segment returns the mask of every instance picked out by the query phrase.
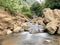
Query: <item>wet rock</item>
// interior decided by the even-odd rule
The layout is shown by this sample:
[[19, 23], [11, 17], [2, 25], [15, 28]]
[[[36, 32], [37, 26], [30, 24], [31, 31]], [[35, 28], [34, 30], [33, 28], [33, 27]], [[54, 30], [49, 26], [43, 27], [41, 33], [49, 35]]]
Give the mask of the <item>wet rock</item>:
[[12, 31], [9, 29], [5, 30], [7, 31], [7, 35], [12, 34]]
[[33, 18], [32, 21], [34, 23], [41, 24], [39, 25], [44, 25], [43, 20], [45, 20], [41, 17], [36, 17], [38, 18]]
[[26, 23], [22, 23], [21, 26], [22, 28], [26, 30], [27, 28], [28, 30], [28, 25]]
[[50, 43], [52, 41], [50, 40], [46, 40], [46, 42]]
[[9, 29], [4, 29], [6, 30], [0, 31], [0, 35], [4, 36], [2, 35], [8, 35], [12, 33], [13, 32]]
[[21, 27], [18, 27], [14, 28], [13, 32], [23, 32], [25, 30]]
[[57, 34], [60, 34], [60, 27], [59, 25], [57, 32]]
[[45, 28], [45, 26], [43, 25], [38, 25], [38, 29], [40, 30], [40, 33], [44, 32]]

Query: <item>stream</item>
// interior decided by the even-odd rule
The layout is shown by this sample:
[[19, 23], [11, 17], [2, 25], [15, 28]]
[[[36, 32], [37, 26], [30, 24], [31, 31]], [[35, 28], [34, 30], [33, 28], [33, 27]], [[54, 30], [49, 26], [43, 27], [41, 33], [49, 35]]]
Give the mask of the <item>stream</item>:
[[[8, 35], [4, 36], [0, 36], [0, 45], [60, 45], [60, 36], [58, 35], [50, 35], [47, 33], [42, 32], [41, 30], [43, 30], [43, 27], [40, 25], [35, 24], [28, 22], [27, 25], [28, 23], [30, 28], [27, 30], [32, 30], [30, 32], [32, 31], [32, 33], [27, 32], [28, 31], [25, 32], [15, 33]], [[38, 29], [39, 30], [40, 28], [40, 32], [36, 30]], [[39, 32], [39, 33], [34, 32], [36, 31]], [[37, 34], [34, 34], [35, 33]]]
[[0, 45], [60, 45], [60, 36], [54, 35], [50, 35], [47, 33], [43, 33], [31, 34], [28, 32], [23, 32], [21, 33], [16, 33], [9, 35], [0, 37]]

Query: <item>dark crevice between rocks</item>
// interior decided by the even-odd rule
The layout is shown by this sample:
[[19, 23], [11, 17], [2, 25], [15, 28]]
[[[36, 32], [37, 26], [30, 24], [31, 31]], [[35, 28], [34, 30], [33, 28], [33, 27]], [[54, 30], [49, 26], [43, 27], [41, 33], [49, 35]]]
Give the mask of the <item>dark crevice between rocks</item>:
[[42, 32], [46, 32], [47, 34], [48, 30], [46, 29]]
[[0, 28], [0, 31], [2, 31], [4, 30]]
[[50, 34], [48, 30], [49, 29], [45, 29], [44, 32], [49, 34], [51, 35], [55, 35], [54, 34]]
[[55, 34], [57, 34], [59, 27], [57, 27], [57, 31], [56, 29]]
[[46, 25], [49, 23], [44, 21], [42, 22]]
[[26, 32], [30, 32], [28, 30], [24, 30]]
[[25, 22], [28, 22], [26, 19]]
[[9, 29], [12, 31], [13, 31], [13, 28], [9, 27], [6, 28]]

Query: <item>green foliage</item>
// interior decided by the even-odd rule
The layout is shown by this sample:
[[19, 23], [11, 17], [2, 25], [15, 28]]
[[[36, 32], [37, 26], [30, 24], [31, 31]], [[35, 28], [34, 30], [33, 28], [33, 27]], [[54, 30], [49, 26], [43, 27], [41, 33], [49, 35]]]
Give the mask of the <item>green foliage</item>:
[[29, 7], [24, 6], [22, 9], [23, 14], [27, 15], [29, 18], [32, 18], [32, 15]]
[[46, 8], [56, 9], [60, 9], [60, 0], [46, 0], [45, 5]]
[[35, 2], [31, 7], [30, 3], [32, 2], [28, 3], [30, 0], [26, 1], [27, 0], [0, 0], [0, 6], [2, 6], [6, 8], [8, 8], [11, 13], [16, 13], [16, 11], [20, 11], [20, 13], [22, 13], [28, 16], [28, 17], [32, 17], [32, 13], [33, 15], [34, 13], [38, 16], [42, 16], [42, 11], [45, 5], [43, 4], [45, 3], [39, 4], [41, 3]]
[[0, 6], [2, 6], [11, 10], [13, 10], [17, 9], [18, 4], [18, 0], [0, 0]]
[[42, 16], [42, 10], [43, 8], [41, 4], [37, 2], [33, 3], [30, 9], [31, 9], [32, 13], [34, 13], [38, 16]]
[[28, 16], [30, 18], [32, 18], [32, 16], [31, 12], [24, 12], [24, 14]]
[[24, 14], [27, 15], [29, 15], [29, 18], [31, 14], [30, 7], [26, 1], [22, 0], [0, 0], [0, 6], [2, 6], [9, 9], [10, 12], [13, 13], [18, 10], [19, 11]]

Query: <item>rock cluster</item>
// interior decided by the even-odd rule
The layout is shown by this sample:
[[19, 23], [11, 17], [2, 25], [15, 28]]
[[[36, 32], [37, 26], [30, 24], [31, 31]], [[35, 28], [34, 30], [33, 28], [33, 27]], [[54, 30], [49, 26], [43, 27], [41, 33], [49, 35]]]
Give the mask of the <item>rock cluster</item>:
[[[48, 33], [53, 34], [58, 33], [56, 34], [60, 34], [60, 10], [56, 9], [52, 10], [49, 8], [44, 9], [43, 12], [43, 19], [42, 17], [38, 17], [31, 19], [30, 19], [25, 15], [22, 14], [17, 11], [16, 14], [12, 14], [7, 10], [3, 8], [0, 8], [0, 35], [5, 35], [10, 34], [14, 32], [15, 33], [19, 32], [28, 31], [31, 33], [39, 33], [44, 31], [42, 30], [48, 31]], [[46, 29], [48, 30], [45, 30]]]
[[27, 24], [24, 23], [27, 21], [29, 21], [29, 18], [26, 16], [18, 12], [16, 12], [16, 15], [12, 14], [7, 10], [3, 8], [0, 8], [0, 35], [12, 34], [10, 33], [14, 32], [18, 32], [25, 31], [23, 30], [27, 28]]
[[[44, 26], [42, 25], [44, 25], [43, 20], [41, 17], [37, 17], [37, 18], [30, 19], [25, 15], [22, 14], [18, 12], [16, 12], [16, 15], [12, 14], [7, 10], [3, 9], [5, 8], [0, 8], [0, 35], [6, 35], [19, 32], [28, 31], [29, 31], [29, 32], [34, 34], [35, 33], [39, 33], [43, 31], [44, 30]], [[41, 31], [40, 32], [40, 30], [41, 30]]]
[[43, 23], [44, 18], [40, 17], [35, 17], [37, 18], [33, 18], [31, 22], [36, 23], [40, 25], [44, 25], [42, 26], [46, 25]]
[[44, 22], [46, 26], [46, 28], [50, 34], [56, 34], [54, 33], [60, 34], [60, 10], [59, 9], [55, 9], [53, 10], [49, 8], [47, 8], [43, 10], [44, 18]]

